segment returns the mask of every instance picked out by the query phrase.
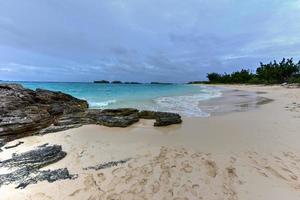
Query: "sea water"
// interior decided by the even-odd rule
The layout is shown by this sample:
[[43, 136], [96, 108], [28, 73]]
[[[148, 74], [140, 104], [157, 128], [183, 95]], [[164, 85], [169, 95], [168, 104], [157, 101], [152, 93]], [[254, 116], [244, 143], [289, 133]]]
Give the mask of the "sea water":
[[128, 107], [140, 109], [171, 112], [176, 112], [187, 117], [202, 117], [210, 115], [202, 111], [198, 105], [200, 100], [201, 101], [221, 96], [221, 91], [215, 88], [202, 86], [182, 84], [107, 84], [85, 83], [76, 83], [32, 82], [19, 82], [25, 87], [32, 89], [41, 88], [56, 91], [60, 91], [88, 101], [90, 108], [97, 108], [101, 109], [110, 108], [120, 108]]

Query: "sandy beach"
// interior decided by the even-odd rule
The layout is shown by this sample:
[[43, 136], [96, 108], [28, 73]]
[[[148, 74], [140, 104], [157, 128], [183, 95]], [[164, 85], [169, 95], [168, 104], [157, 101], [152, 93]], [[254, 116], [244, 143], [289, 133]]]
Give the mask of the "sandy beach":
[[[62, 180], [51, 183], [45, 181], [30, 185], [23, 189], [15, 189], [15, 185], [5, 185], [0, 188], [0, 200], [33, 200], [76, 199], [80, 200], [115, 199], [174, 199], [235, 200], [300, 199], [300, 89], [275, 86], [218, 85], [234, 93], [226, 93], [228, 98], [210, 100], [224, 106], [207, 118], [184, 118], [182, 124], [159, 128], [153, 126], [153, 120], [142, 120], [138, 123], [128, 128], [111, 128], [94, 125], [88, 125], [78, 128], [65, 131], [38, 136], [31, 136], [13, 141], [5, 145], [12, 145], [20, 141], [25, 142], [18, 147], [6, 150], [0, 153], [0, 160], [9, 158], [12, 153], [20, 153], [46, 143], [61, 145], [67, 156], [58, 162], [48, 166], [44, 169], [54, 169], [67, 167], [72, 174], [78, 174], [78, 178], [71, 180]], [[92, 167], [113, 161], [124, 161], [112, 166], [97, 170]], [[203, 102], [198, 105], [205, 110], [211, 109], [210, 103]], [[243, 98], [244, 94], [255, 94], [251, 100]], [[258, 98], [264, 101], [257, 101], [252, 100]]]

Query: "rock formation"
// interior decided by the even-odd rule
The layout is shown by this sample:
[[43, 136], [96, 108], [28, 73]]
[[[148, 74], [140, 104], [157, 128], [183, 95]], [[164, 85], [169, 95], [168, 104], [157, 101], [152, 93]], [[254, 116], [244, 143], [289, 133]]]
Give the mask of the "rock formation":
[[167, 126], [173, 124], [177, 124], [182, 123], [181, 117], [179, 114], [173, 113], [164, 112], [148, 111], [140, 111], [139, 113], [139, 117], [145, 119], [154, 119], [156, 120], [154, 124], [154, 126]]
[[57, 145], [48, 146], [48, 143], [38, 147], [38, 149], [28, 151], [24, 153], [18, 154], [13, 154], [12, 158], [6, 160], [0, 161], [0, 168], [7, 168], [8, 170], [15, 169], [6, 174], [0, 174], [0, 186], [10, 184], [17, 184], [17, 188], [24, 188], [28, 185], [37, 183], [37, 182], [46, 180], [49, 182], [53, 182], [57, 180], [64, 179], [73, 179], [77, 177], [77, 175], [71, 175], [66, 168], [54, 170], [38, 170], [41, 168], [48, 165], [58, 161], [62, 159], [66, 156], [66, 152], [62, 151], [61, 146]]
[[73, 113], [84, 112], [88, 108], [88, 104], [86, 101], [78, 99], [67, 94], [45, 90], [38, 89], [35, 91], [23, 88], [21, 85], [15, 84], [0, 84], [0, 137], [8, 139], [8, 140], [17, 138], [31, 134], [49, 126], [57, 120], [60, 116]]
[[26, 89], [18, 84], [0, 84], [0, 148], [2, 146], [8, 141], [29, 135], [38, 134], [42, 134], [66, 130], [71, 128], [75, 128], [87, 124], [97, 124], [112, 127], [127, 127], [134, 123], [138, 122], [140, 118], [149, 119], [156, 119], [154, 126], [164, 126], [181, 123], [181, 118], [179, 114], [172, 113], [149, 111], [139, 111], [131, 108], [109, 109], [99, 110], [101, 109], [88, 109], [88, 103], [84, 100], [78, 99], [70, 95], [59, 92], [55, 92], [47, 90], [38, 89], [34, 90]]

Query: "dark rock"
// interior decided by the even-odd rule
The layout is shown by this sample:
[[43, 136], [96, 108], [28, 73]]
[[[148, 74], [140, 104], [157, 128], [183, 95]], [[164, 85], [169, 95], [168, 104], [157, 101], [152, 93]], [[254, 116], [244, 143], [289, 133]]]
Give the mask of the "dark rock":
[[9, 149], [14, 148], [24, 143], [25, 142], [20, 141], [19, 142], [13, 145], [4, 147], [5, 149]]
[[36, 92], [35, 99], [37, 103], [39, 103], [49, 105], [49, 107], [48, 111], [52, 113], [58, 112], [60, 115], [62, 110], [64, 114], [72, 113], [81, 112], [85, 111], [88, 107], [88, 105], [87, 101], [78, 99], [70, 95], [60, 92], [48, 91], [50, 90], [37, 89]]
[[88, 105], [86, 101], [75, 98], [70, 95], [59, 92], [54, 92], [46, 90], [38, 89], [35, 91], [23, 88], [20, 84], [0, 84], [0, 136], [7, 141], [36, 133], [40, 130], [49, 126], [58, 118], [62, 115], [71, 113], [82, 112], [88, 108]]
[[139, 111], [137, 109], [131, 108], [121, 108], [117, 109], [105, 109], [101, 111], [101, 115], [110, 116], [120, 116], [120, 117], [124, 116], [128, 116], [133, 114], [137, 114]]
[[94, 119], [96, 119], [96, 123], [102, 125], [110, 127], [126, 127], [135, 123], [139, 121], [138, 112], [138, 110], [137, 109], [127, 108], [122, 108], [118, 109], [106, 109], [102, 110], [99, 116]]
[[111, 127], [126, 127], [134, 123], [139, 121], [139, 118], [152, 119], [156, 119], [155, 126], [162, 126], [177, 123], [181, 123], [181, 119], [178, 114], [157, 112], [153, 111], [143, 111], [139, 112], [137, 109], [129, 108], [94, 110], [88, 110], [88, 104], [86, 101], [78, 99], [62, 92], [55, 92], [47, 90], [39, 89], [35, 91], [23, 88], [21, 85], [15, 84], [0, 84], [0, 136], [2, 140], [0, 143], [0, 148], [5, 142], [22, 137], [35, 134], [43, 134], [66, 130], [72, 128], [76, 128], [88, 124], [98, 124]]
[[92, 169], [95, 170], [99, 170], [109, 168], [120, 165], [121, 164], [123, 164], [129, 161], [132, 158], [127, 158], [127, 159], [116, 161], [112, 161], [105, 163], [94, 166], [88, 167], [83, 169], [86, 170]]
[[139, 118], [148, 119], [154, 119], [156, 120], [154, 124], [154, 126], [167, 126], [169, 125], [182, 123], [181, 117], [179, 114], [166, 112], [161, 112], [151, 111], [143, 110], [145, 111], [140, 111], [138, 115], [139, 115]]
[[48, 146], [48, 144], [38, 146], [38, 149], [32, 150], [24, 153], [18, 154], [13, 154], [12, 158], [6, 160], [0, 161], [0, 168], [17, 169], [7, 174], [0, 174], [0, 186], [10, 184], [18, 184], [17, 188], [25, 188], [28, 184], [32, 184], [42, 181], [46, 180], [49, 182], [53, 182], [57, 180], [64, 179], [72, 179], [78, 177], [75, 175], [70, 175], [67, 169], [63, 169], [40, 171], [39, 169], [50, 164], [58, 161], [62, 159], [66, 156], [66, 153], [62, 150], [61, 146], [57, 145]]
[[50, 146], [43, 146], [38, 148], [38, 149], [19, 154], [14, 154], [11, 158], [6, 160], [0, 161], [0, 167], [5, 167], [10, 168], [15, 167], [19, 168], [25, 166], [31, 168], [40, 168], [44, 166], [48, 165], [57, 161], [60, 160], [66, 156], [66, 154], [59, 145], [54, 145]]
[[6, 174], [0, 174], [0, 188], [2, 185], [17, 184], [16, 188], [22, 189], [26, 187], [30, 184], [35, 184], [42, 181], [54, 182], [58, 180], [70, 179], [74, 179], [78, 177], [78, 175], [74, 175], [70, 174], [67, 168], [60, 169], [54, 170], [47, 170], [43, 171], [34, 169], [32, 169], [29, 167], [23, 167], [21, 168], [16, 170], [10, 173]]
[[43, 134], [67, 130], [71, 128], [76, 128], [88, 124], [97, 124], [106, 126], [111, 127], [126, 127], [138, 121], [139, 121], [138, 110], [130, 108], [122, 108], [118, 109], [106, 109], [102, 110], [96, 109], [90, 109], [86, 111], [72, 114], [68, 114], [61, 117], [57, 120], [50, 126], [39, 131], [40, 134]]
[[156, 115], [156, 120], [154, 124], [154, 126], [166, 126], [174, 124], [178, 124], [182, 123], [182, 120], [180, 115], [175, 113], [161, 112], [157, 112]]
[[5, 144], [5, 140], [0, 138], [0, 152], [3, 150], [1, 149]]
[[5, 140], [0, 138], [0, 148], [5, 145]]
[[[20, 189], [22, 189], [26, 187], [30, 184], [35, 184], [42, 181], [47, 181], [50, 183], [54, 182], [58, 180], [73, 179], [75, 179], [79, 176], [77, 175], [70, 174], [67, 168], [65, 168], [54, 170], [47, 170], [41, 171], [37, 170], [33, 171], [30, 174], [30, 178], [28, 175], [28, 171], [25, 167], [15, 172], [10, 176], [5, 176], [13, 178], [13, 180], [11, 179], [8, 181], [6, 181], [6, 185], [12, 182], [18, 183], [17, 187], [15, 188]], [[0, 174], [0, 178], [1, 180], [1, 176]]]
[[156, 119], [157, 113], [158, 112], [154, 111], [142, 110], [144, 111], [140, 111], [138, 114], [140, 118], [145, 119]]
[[98, 124], [110, 127], [127, 127], [139, 121], [139, 118], [137, 114], [131, 114], [133, 115], [125, 116], [109, 116], [103, 115], [105, 116], [100, 116], [98, 119]]

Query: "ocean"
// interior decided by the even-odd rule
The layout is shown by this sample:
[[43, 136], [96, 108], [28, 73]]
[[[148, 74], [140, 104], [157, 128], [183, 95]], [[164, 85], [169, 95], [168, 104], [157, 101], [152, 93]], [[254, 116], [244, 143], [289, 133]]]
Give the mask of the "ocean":
[[32, 89], [40, 88], [67, 93], [81, 99], [87, 100], [91, 108], [100, 108], [98, 109], [129, 107], [141, 109], [172, 112], [176, 112], [186, 117], [205, 117], [210, 115], [202, 111], [198, 106], [199, 101], [207, 100], [213, 98], [223, 95], [219, 89], [209, 87], [183, 84], [106, 84], [84, 83], [65, 83], [43, 82], [19, 82], [25, 87]]

